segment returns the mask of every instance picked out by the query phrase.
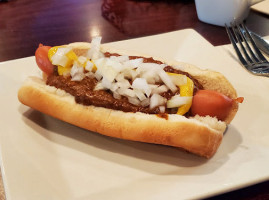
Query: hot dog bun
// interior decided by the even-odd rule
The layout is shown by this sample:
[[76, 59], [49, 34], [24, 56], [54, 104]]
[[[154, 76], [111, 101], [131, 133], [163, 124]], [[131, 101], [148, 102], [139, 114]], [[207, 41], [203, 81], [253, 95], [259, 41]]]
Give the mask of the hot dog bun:
[[[227, 124], [231, 122], [237, 111], [238, 106], [235, 101], [229, 116], [223, 121], [219, 121], [215, 118], [207, 116], [203, 117], [198, 116], [187, 118], [183, 116], [174, 114], [170, 115], [167, 120], [156, 115], [137, 112], [138, 113], [129, 113], [100, 107], [80, 105], [75, 102], [74, 97], [60, 89], [46, 85], [43, 79], [35, 77], [29, 77], [24, 83], [17, 94], [20, 102], [32, 108], [49, 115], [82, 128], [105, 135], [118, 138], [136, 141], [166, 145], [182, 148], [195, 154], [209, 158], [214, 155], [220, 144]], [[175, 62], [169, 62], [156, 58], [154, 58], [163, 62], [176, 68], [180, 67], [181, 70], [186, 71], [199, 81], [207, 89], [215, 90], [224, 94], [231, 98], [237, 98], [236, 92], [227, 79], [219, 73], [206, 70], [201, 70], [191, 65]], [[82, 55], [85, 53], [85, 49], [88, 49], [90, 44], [86, 43], [75, 43], [69, 45], [76, 48], [76, 53]], [[128, 52], [114, 50], [103, 45], [103, 51], [105, 51], [127, 55], [146, 56]]]

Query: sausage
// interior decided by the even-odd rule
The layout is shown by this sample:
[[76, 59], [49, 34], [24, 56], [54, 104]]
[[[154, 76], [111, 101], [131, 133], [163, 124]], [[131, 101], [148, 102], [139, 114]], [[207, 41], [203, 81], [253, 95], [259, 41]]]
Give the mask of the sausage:
[[54, 66], [51, 62], [48, 57], [48, 52], [51, 47], [49, 46], [44, 46], [41, 44], [40, 44], [35, 53], [35, 56], [36, 62], [39, 68], [47, 75], [48, 75], [52, 74], [54, 70]]
[[200, 90], [194, 95], [191, 109], [191, 113], [193, 116], [197, 115], [204, 116], [208, 115], [212, 117], [216, 117], [220, 120], [224, 120], [232, 109], [233, 101], [232, 99], [218, 92], [210, 90]]

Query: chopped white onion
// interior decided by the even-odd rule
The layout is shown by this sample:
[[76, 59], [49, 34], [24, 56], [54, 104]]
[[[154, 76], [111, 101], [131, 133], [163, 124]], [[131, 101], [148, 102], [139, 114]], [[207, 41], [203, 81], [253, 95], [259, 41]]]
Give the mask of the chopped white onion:
[[119, 88], [117, 84], [115, 82], [111, 84], [110, 90], [113, 92], [114, 92]]
[[86, 75], [85, 76], [89, 77], [90, 78], [94, 78], [95, 76], [96, 75], [92, 72], [88, 72], [84, 74]]
[[150, 99], [148, 98], [142, 101], [141, 102], [141, 106], [146, 107], [150, 105]]
[[165, 106], [159, 106], [159, 109], [161, 113], [164, 113], [165, 111]]
[[65, 67], [69, 61], [68, 57], [65, 55], [73, 49], [69, 47], [59, 47], [55, 53], [51, 58], [53, 66], [54, 65], [59, 65], [63, 67]]
[[99, 58], [100, 58], [100, 51], [101, 39], [103, 38], [99, 37], [94, 37], [91, 42], [91, 47], [88, 52], [87, 54], [88, 58], [93, 59], [91, 60], [95, 60]]
[[138, 73], [134, 70], [131, 71], [132, 80], [133, 80], [138, 77]]
[[151, 90], [147, 82], [144, 78], [137, 78], [133, 81], [132, 86], [132, 88], [140, 90], [143, 92], [149, 97], [149, 96], [151, 92]]
[[105, 61], [106, 61], [105, 64], [106, 68], [113, 68], [115, 71], [119, 73], [120, 72], [121, 72], [124, 68], [120, 62], [106, 58]]
[[153, 63], [143, 63], [141, 64], [140, 64], [138, 68], [135, 70], [140, 74], [141, 74], [145, 72], [150, 71], [153, 73], [155, 73], [155, 71], [158, 71], [162, 69], [159, 64]]
[[121, 95], [118, 93], [117, 92], [113, 92], [113, 97], [116, 99], [121, 99]]
[[129, 56], [125, 55], [120, 55], [122, 56], [111, 56], [110, 59], [114, 61], [120, 62], [121, 63], [125, 63], [123, 62], [129, 61]]
[[107, 77], [103, 77], [102, 82], [101, 80], [102, 86], [106, 89], [110, 89], [112, 86], [112, 82], [111, 82], [107, 79], [105, 78]]
[[116, 90], [119, 94], [127, 97], [136, 97], [136, 95], [134, 91], [130, 89], [120, 88]]
[[86, 70], [90, 72], [92, 71], [94, 64], [92, 62], [88, 61], [87, 60], [85, 67]]
[[134, 91], [130, 89], [126, 89], [124, 93], [128, 96], [131, 97], [136, 97], [136, 95]]
[[146, 79], [146, 81], [150, 84], [155, 84], [156, 81], [155, 77], [158, 76], [158, 75], [155, 70], [151, 71], [146, 71], [142, 73], [140, 77]]
[[138, 58], [136, 59], [128, 60], [123, 63], [124, 67], [126, 68], [135, 69], [136, 68], [143, 63], [143, 58]]
[[155, 83], [160, 83], [161, 81], [161, 77], [160, 79], [159, 75], [157, 75], [153, 78], [155, 78]]
[[165, 64], [160, 64], [160, 68], [164, 69], [167, 65]]
[[116, 81], [116, 85], [120, 88], [122, 88], [127, 89], [131, 87], [131, 86], [128, 80], [124, 79], [124, 80], [117, 82]]
[[81, 81], [85, 76], [84, 72], [84, 68], [77, 65], [77, 63], [74, 63], [73, 67], [71, 69], [70, 74], [72, 78], [71, 80], [74, 81]]
[[134, 89], [134, 91], [139, 100], [142, 101], [146, 99], [147, 99], [147, 98], [144, 93], [140, 90], [136, 89]]
[[156, 107], [164, 105], [166, 102], [166, 98], [163, 97], [158, 94], [153, 94], [151, 98], [150, 99], [150, 109], [152, 109]]
[[152, 90], [152, 93], [160, 94], [168, 91], [168, 89], [166, 85], [162, 85], [158, 87], [157, 87]]
[[167, 108], [174, 108], [182, 106], [182, 105], [190, 103], [192, 101], [192, 97], [183, 96], [177, 95], [173, 96], [170, 100], [167, 101]]
[[94, 75], [95, 75], [95, 77], [98, 81], [102, 81], [101, 80], [103, 76], [97, 71], [96, 71]]
[[77, 60], [78, 61], [80, 65], [83, 65], [86, 61], [87, 63], [87, 58], [83, 56], [79, 56]]
[[94, 90], [104, 90], [105, 89], [102, 84], [101, 82], [98, 82], [95, 87]]
[[151, 90], [153, 90], [159, 87], [158, 85], [150, 84], [149, 83], [149, 88], [150, 86]]
[[128, 68], [124, 68], [126, 69], [122, 70], [122, 74], [124, 77], [124, 78], [128, 79], [132, 79], [132, 72], [133, 70]]
[[115, 76], [116, 81], [120, 82], [124, 80], [125, 80], [124, 75], [123, 73], [118, 73], [120, 74], [117, 74], [116, 78]]
[[110, 66], [111, 62], [104, 58], [102, 58], [102, 59], [99, 63], [100, 58], [97, 63], [96, 61], [95, 64], [97, 68], [97, 71], [95, 71], [103, 76], [101, 77], [104, 77], [109, 81], [112, 83], [118, 74], [118, 71], [114, 70], [116, 69]]
[[140, 101], [135, 97], [128, 97], [128, 100], [131, 104], [139, 106], [140, 105]]
[[164, 70], [158, 70], [158, 73], [161, 79], [165, 84], [172, 92], [176, 92], [177, 91], [177, 87], [176, 86], [172, 81], [168, 75]]

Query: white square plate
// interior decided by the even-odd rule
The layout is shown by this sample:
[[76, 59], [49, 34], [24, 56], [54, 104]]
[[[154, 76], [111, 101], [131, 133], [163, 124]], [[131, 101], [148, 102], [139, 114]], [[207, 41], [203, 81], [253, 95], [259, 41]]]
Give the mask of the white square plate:
[[23, 80], [30, 75], [39, 74], [33, 57], [4, 62], [0, 64], [0, 106], [1, 110], [0, 121], [0, 130], [1, 164], [7, 200], [65, 199], [75, 200], [134, 199], [186, 199], [201, 198], [222, 193], [269, 179], [269, 130], [268, 126], [269, 114], [269, 78], [255, 77], [244, 70], [231, 56], [215, 48], [193, 30], [189, 29], [170, 33], [107, 44], [120, 48], [143, 52], [147, 54], [191, 63], [203, 68], [210, 68], [223, 73], [230, 80], [237, 90], [239, 95], [245, 97], [245, 101], [240, 107], [238, 114], [226, 132], [222, 143], [216, 155], [210, 161], [173, 148], [157, 145], [126, 141], [111, 138], [87, 131], [45, 115], [20, 104], [17, 99], [17, 92]]
[[265, 0], [263, 1], [253, 5], [252, 7], [251, 5], [251, 9], [256, 10], [254, 11], [260, 12], [264, 14], [269, 15], [269, 0]]

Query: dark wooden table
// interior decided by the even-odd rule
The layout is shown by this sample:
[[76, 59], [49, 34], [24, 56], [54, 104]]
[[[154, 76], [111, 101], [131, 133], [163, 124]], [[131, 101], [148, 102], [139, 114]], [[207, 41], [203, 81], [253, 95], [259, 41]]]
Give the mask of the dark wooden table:
[[[92, 36], [102, 35], [102, 42], [110, 42], [151, 35], [189, 28], [194, 29], [215, 46], [227, 44], [230, 43], [224, 28], [203, 23], [198, 20], [195, 7], [193, 0], [135, 0], [67, 0], [11, 0], [7, 2], [0, 2], [0, 61], [5, 61], [34, 55], [35, 50], [39, 43], [53, 46], [56, 45], [79, 41], [91, 41]], [[209, 199], [240, 199], [244, 200], [263, 199], [269, 199], [269, 181], [215, 197]], [[252, 30], [264, 36], [269, 34], [269, 17], [259, 13], [252, 11], [246, 21], [247, 26]], [[4, 198], [0, 189], [0, 196]]]

